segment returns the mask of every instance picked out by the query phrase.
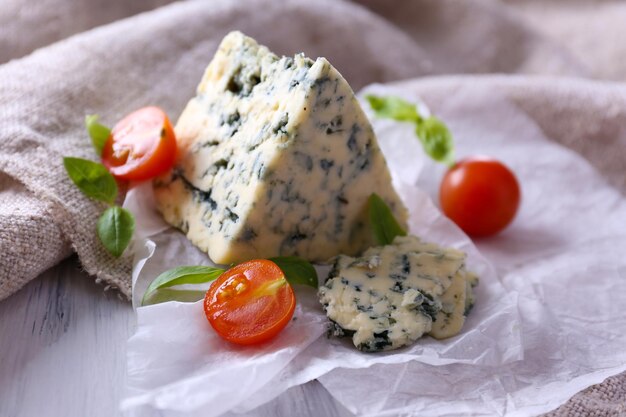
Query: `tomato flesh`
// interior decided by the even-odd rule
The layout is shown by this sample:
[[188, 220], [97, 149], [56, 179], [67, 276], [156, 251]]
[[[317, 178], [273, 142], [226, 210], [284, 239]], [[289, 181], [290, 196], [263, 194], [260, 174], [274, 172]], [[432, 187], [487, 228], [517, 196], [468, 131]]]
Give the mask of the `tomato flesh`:
[[440, 201], [443, 212], [469, 235], [477, 237], [494, 235], [504, 229], [514, 218], [517, 212], [521, 198], [519, 183], [511, 170], [499, 161], [485, 157], [473, 157], [461, 161], [448, 170], [443, 179], [440, 188]]
[[171, 168], [175, 162], [177, 145], [174, 130], [166, 114], [160, 108], [151, 106], [140, 109], [128, 115], [114, 126], [102, 152], [102, 162], [115, 177], [122, 180], [134, 180], [139, 181], [152, 178], [165, 172]]
[[204, 308], [205, 314], [211, 326], [221, 337], [233, 343], [244, 345], [258, 344], [273, 338], [288, 324], [294, 313], [296, 302], [294, 293], [280, 268], [274, 263], [268, 260], [253, 260], [235, 266], [224, 272], [211, 286], [207, 292], [204, 301]]

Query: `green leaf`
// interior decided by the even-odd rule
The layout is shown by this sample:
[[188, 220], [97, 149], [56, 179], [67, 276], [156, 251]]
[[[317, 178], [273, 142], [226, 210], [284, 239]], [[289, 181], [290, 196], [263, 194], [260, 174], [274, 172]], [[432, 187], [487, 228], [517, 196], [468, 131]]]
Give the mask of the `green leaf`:
[[398, 97], [390, 96], [386, 97], [382, 97], [371, 95], [367, 95], [366, 98], [377, 117], [392, 119], [397, 121], [419, 123], [422, 119], [417, 110], [415, 105]]
[[196, 284], [209, 282], [215, 280], [226, 270], [221, 268], [206, 266], [181, 266], [169, 270], [159, 275], [149, 286], [146, 291], [142, 300], [142, 305], [146, 305], [147, 300], [151, 297], [153, 292], [161, 289], [184, 284]]
[[116, 257], [120, 257], [130, 242], [135, 226], [134, 216], [129, 211], [118, 206], [108, 207], [99, 219], [97, 225], [97, 230], [99, 238], [109, 253]]
[[80, 190], [87, 196], [96, 200], [103, 201], [111, 204], [114, 202], [118, 192], [117, 184], [114, 178], [109, 172], [104, 165], [85, 159], [70, 157], [63, 157], [63, 163], [69, 177]]
[[318, 288], [318, 279], [316, 270], [311, 263], [301, 258], [294, 256], [285, 256], [283, 257], [277, 257], [269, 258], [269, 260], [277, 264], [284, 274], [288, 282], [293, 285], [296, 284], [308, 285], [314, 288]]
[[206, 291], [198, 290], [183, 290], [167, 288], [157, 290], [147, 295], [142, 301], [142, 306], [152, 305], [169, 301], [190, 302], [195, 302], [204, 298]]
[[99, 117], [98, 115], [87, 115], [85, 118], [85, 125], [91, 139], [92, 144], [99, 158], [102, 154], [102, 150], [110, 134], [110, 129], [102, 124], [98, 123]]
[[445, 163], [449, 166], [454, 165], [454, 147], [452, 135], [446, 125], [439, 119], [433, 116], [424, 119], [418, 114], [417, 106], [400, 98], [391, 96], [385, 97], [381, 97], [370, 95], [366, 97], [375, 113], [377, 117], [384, 118], [389, 118], [397, 121], [406, 122], [411, 122], [415, 124], [415, 132], [421, 143], [426, 154], [436, 161]]
[[436, 161], [452, 165], [454, 161], [454, 146], [452, 136], [448, 128], [442, 121], [435, 117], [429, 117], [416, 126], [416, 133], [422, 144], [425, 152]]
[[381, 197], [374, 193], [370, 195], [368, 202], [368, 209], [370, 221], [376, 243], [381, 246], [391, 244], [396, 236], [406, 236], [407, 232], [402, 228], [395, 218], [390, 208]]

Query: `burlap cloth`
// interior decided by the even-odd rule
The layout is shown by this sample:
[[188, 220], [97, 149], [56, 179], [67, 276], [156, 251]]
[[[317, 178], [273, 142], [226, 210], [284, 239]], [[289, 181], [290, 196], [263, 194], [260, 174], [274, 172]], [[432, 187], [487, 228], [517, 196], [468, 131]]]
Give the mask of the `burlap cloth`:
[[[5, 0], [0, 5], [0, 63], [0, 104], [0, 300], [75, 251], [86, 271], [128, 297], [130, 293], [130, 258], [114, 259], [104, 252], [93, 230], [103, 206], [85, 199], [66, 177], [60, 159], [65, 155], [94, 157], [82, 124], [85, 113], [100, 113], [109, 124], [132, 109], [151, 103], [161, 106], [175, 119], [191, 95], [221, 37], [231, 29], [240, 29], [280, 53], [291, 54], [300, 50], [311, 56], [327, 56], [357, 90], [368, 83], [419, 77], [418, 91], [436, 113], [439, 100], [461, 84], [472, 84], [477, 96], [496, 90], [509, 98], [538, 123], [548, 137], [582, 154], [617, 188], [626, 193], [626, 85], [619, 82], [626, 80], [626, 4], [618, 1], [555, 1], [551, 2], [467, 0], [362, 0], [360, 4], [336, 0], [297, 1], [239, 0], [187, 1], [164, 6], [168, 0], [85, 0], [81, 2]], [[579, 393], [552, 415], [626, 416], [626, 373]], [[470, 75], [440, 76], [444, 74], [481, 74], [504, 73], [517, 75]]]

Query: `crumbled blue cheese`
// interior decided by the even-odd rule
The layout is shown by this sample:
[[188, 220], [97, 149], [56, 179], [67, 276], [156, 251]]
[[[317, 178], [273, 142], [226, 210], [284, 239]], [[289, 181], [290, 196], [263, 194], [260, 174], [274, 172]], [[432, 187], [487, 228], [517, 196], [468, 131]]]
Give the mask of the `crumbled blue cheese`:
[[193, 243], [209, 254], [213, 261], [225, 264], [249, 259], [285, 255], [297, 255], [313, 261], [323, 261], [340, 253], [355, 255], [372, 245], [365, 209], [367, 199], [373, 191], [383, 198], [403, 225], [406, 221], [406, 210], [392, 186], [389, 172], [372, 129], [347, 82], [325, 58], [314, 61], [301, 55], [281, 58], [237, 31], [225, 37], [198, 87], [197, 95], [188, 104], [176, 126], [179, 151], [175, 168], [167, 175], [154, 182], [157, 205], [167, 222], [182, 230]]
[[478, 283], [478, 277], [473, 273], [465, 271], [455, 273], [450, 287], [440, 296], [441, 309], [436, 316], [429, 334], [435, 338], [442, 339], [453, 336], [460, 332], [466, 317], [473, 305], [474, 301], [473, 289]]
[[342, 255], [337, 257], [326, 281], [319, 289], [319, 298], [333, 326], [332, 330], [336, 336], [350, 336], [357, 349], [369, 352], [394, 349], [410, 344], [427, 333], [436, 338], [446, 338], [458, 333], [463, 325], [468, 308], [473, 301], [472, 287], [477, 284], [477, 277], [465, 269], [465, 254], [457, 250], [423, 242], [415, 236], [396, 237], [391, 245], [371, 248], [358, 258]]

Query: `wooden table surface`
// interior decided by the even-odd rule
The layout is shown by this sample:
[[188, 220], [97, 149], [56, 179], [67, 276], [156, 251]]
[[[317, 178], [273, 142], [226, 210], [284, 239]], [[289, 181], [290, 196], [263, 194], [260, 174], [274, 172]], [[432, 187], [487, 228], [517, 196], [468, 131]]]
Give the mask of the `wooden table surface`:
[[[81, 270], [76, 258], [72, 257], [46, 272], [9, 298], [0, 302], [0, 416], [5, 417], [74, 417], [109, 417], [121, 415], [117, 407], [123, 397], [126, 375], [126, 341], [133, 332], [136, 320], [130, 303], [119, 299], [115, 292], [106, 292]], [[329, 393], [316, 381], [293, 388], [276, 399], [251, 413], [256, 416], [316, 416], [345, 417], [353, 415], [331, 397]]]

